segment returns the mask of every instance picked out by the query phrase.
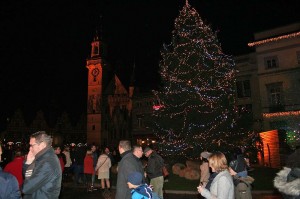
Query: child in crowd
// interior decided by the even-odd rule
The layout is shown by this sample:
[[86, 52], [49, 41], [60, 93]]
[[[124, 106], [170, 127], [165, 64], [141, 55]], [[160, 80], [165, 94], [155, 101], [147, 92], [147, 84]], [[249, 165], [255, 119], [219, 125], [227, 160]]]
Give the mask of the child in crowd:
[[139, 172], [133, 172], [128, 175], [128, 181], [127, 183], [129, 188], [133, 190], [131, 191], [132, 197], [132, 199], [143, 199], [141, 198], [148, 199], [159, 199], [158, 195], [156, 193], [152, 192], [152, 188], [145, 183], [146, 184], [142, 184], [142, 180], [143, 178], [141, 173]]

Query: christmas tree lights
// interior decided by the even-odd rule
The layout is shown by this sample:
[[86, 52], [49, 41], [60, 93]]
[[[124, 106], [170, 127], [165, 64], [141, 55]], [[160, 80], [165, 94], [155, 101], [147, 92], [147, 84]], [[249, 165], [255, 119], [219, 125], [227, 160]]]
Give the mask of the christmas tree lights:
[[207, 25], [202, 20], [196, 10], [190, 6], [187, 1], [175, 22], [175, 28], [172, 33], [172, 41], [170, 45], [164, 45], [161, 51], [160, 72], [162, 83], [162, 88], [154, 93], [160, 103], [159, 108], [154, 110], [153, 115], [153, 124], [152, 129], [158, 138], [159, 150], [165, 155], [186, 155], [194, 151], [198, 158], [200, 151], [205, 149], [214, 150], [218, 150], [236, 146], [236, 141], [241, 137], [245, 136], [244, 133], [236, 134], [234, 130], [237, 112], [235, 106], [235, 78], [236, 74], [235, 65], [232, 57], [223, 54], [221, 47], [218, 41], [216, 33]]

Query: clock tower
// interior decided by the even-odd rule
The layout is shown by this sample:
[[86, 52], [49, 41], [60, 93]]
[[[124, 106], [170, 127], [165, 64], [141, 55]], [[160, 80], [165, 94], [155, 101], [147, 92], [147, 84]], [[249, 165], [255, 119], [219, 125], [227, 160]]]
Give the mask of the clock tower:
[[87, 108], [87, 143], [91, 143], [100, 144], [102, 138], [101, 134], [102, 130], [101, 121], [102, 113], [101, 115], [102, 97], [102, 93], [103, 69], [102, 48], [102, 44], [97, 33], [91, 44], [91, 53], [90, 58], [87, 59], [86, 67], [88, 70], [88, 85]]

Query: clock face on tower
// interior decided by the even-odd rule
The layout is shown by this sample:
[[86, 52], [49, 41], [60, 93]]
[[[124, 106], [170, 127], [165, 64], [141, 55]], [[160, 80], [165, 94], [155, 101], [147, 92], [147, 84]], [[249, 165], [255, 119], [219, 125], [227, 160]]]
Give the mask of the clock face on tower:
[[92, 74], [95, 78], [99, 73], [99, 70], [100, 69], [96, 68], [92, 70]]

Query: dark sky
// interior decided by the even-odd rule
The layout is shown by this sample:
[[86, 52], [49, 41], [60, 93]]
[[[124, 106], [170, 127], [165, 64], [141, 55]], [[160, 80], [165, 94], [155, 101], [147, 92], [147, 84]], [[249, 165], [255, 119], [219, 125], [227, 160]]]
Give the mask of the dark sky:
[[[156, 88], [158, 77], [157, 73], [159, 57], [159, 51], [164, 42], [170, 44], [171, 34], [174, 27], [174, 20], [178, 15], [186, 0], [46, 0], [27, 0], [13, 1], [5, 0], [0, 2], [0, 55], [0, 129], [4, 126], [7, 118], [18, 108], [22, 110], [26, 119], [30, 121], [38, 110], [43, 110], [46, 115], [67, 111], [75, 122], [86, 109], [87, 79], [86, 59], [90, 52], [90, 45], [96, 30], [101, 26], [102, 34], [107, 46], [108, 60], [115, 68], [121, 79], [127, 82], [135, 61], [136, 67], [136, 84], [143, 89]], [[253, 40], [253, 33], [275, 27], [292, 23], [299, 22], [300, 16], [298, 0], [253, 0], [249, 1], [237, 0], [190, 0], [189, 4], [197, 10], [204, 21], [212, 26], [213, 30], [218, 31], [218, 36], [225, 53], [231, 55], [237, 55], [247, 53], [251, 49], [247, 47], [247, 43]]]

